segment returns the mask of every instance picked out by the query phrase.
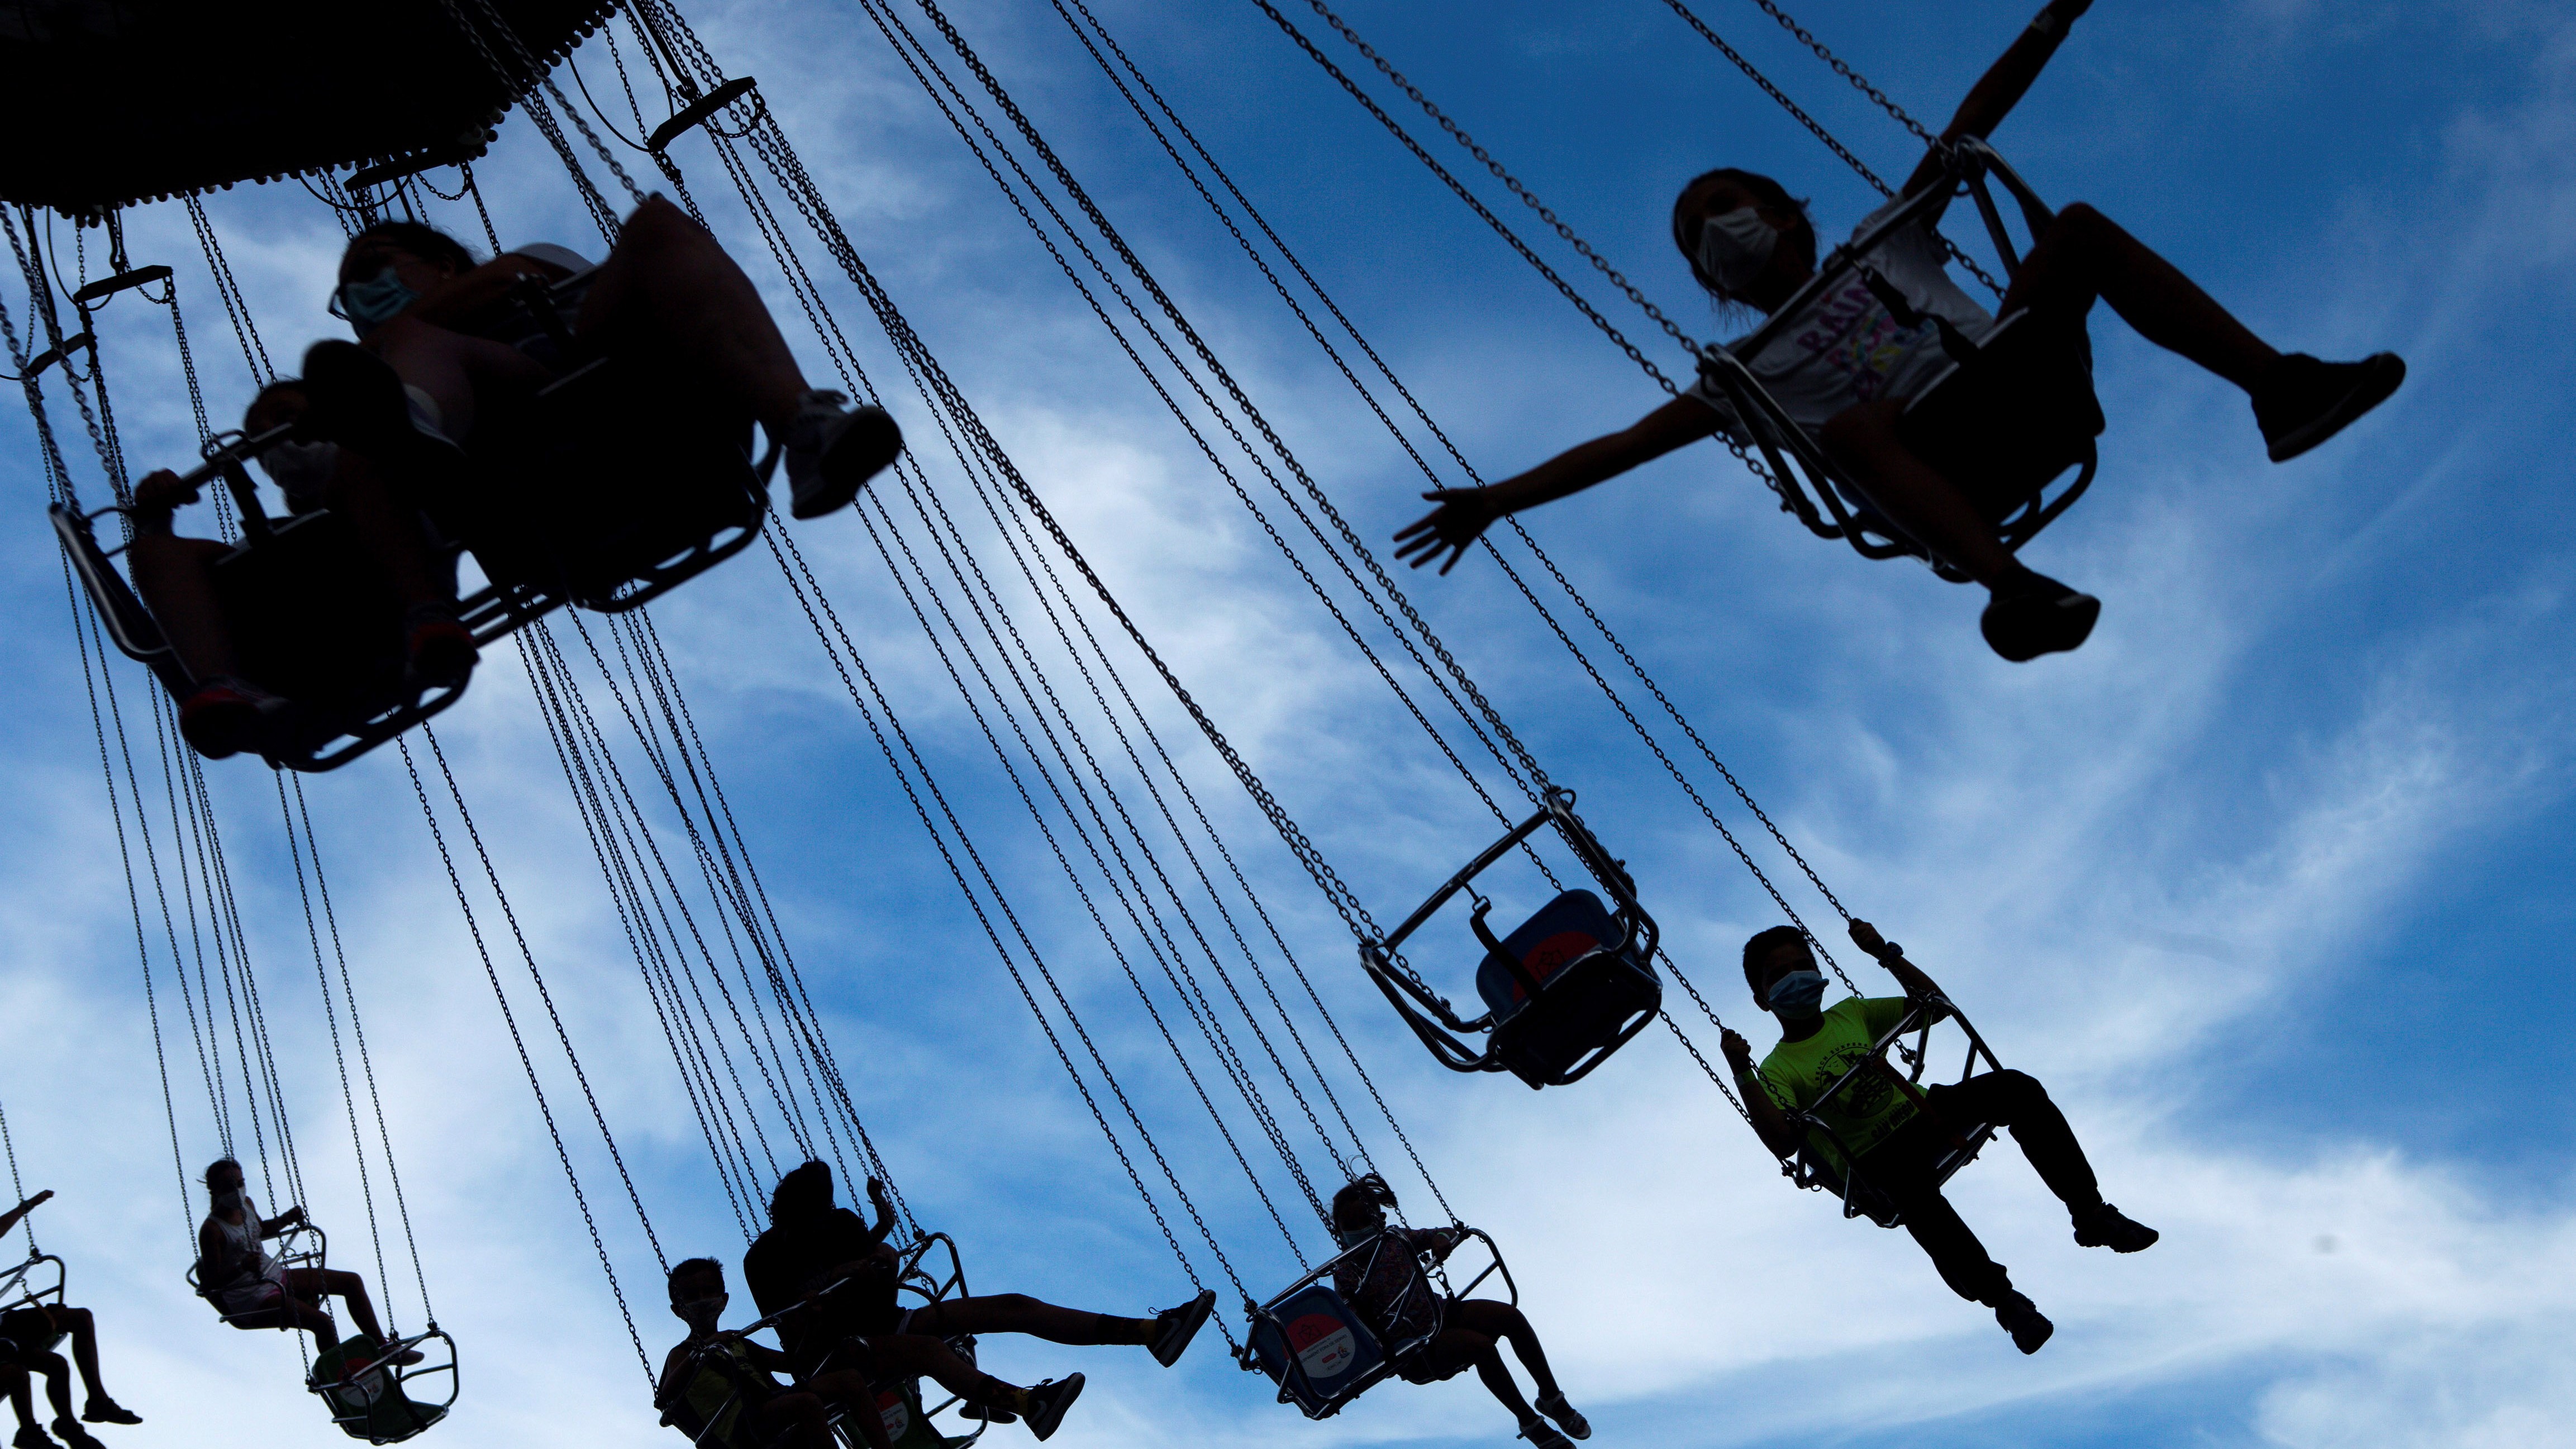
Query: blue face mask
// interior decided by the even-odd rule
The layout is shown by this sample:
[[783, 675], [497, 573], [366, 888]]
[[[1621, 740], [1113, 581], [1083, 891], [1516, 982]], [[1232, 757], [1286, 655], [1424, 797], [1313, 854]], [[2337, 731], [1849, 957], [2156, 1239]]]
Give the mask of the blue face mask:
[[396, 269], [388, 264], [371, 279], [343, 283], [337, 293], [340, 310], [361, 338], [400, 314], [419, 298], [419, 294], [402, 282]]
[[1767, 994], [1768, 1005], [1775, 1013], [1791, 1017], [1811, 1016], [1816, 1013], [1826, 988], [1825, 977], [1815, 969], [1804, 969], [1787, 974], [1772, 984]]

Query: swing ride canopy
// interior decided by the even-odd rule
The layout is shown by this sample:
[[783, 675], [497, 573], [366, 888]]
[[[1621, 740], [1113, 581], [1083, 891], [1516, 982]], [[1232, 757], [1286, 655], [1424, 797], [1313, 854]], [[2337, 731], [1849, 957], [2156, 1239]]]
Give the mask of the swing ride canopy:
[[143, 200], [387, 161], [457, 161], [481, 155], [507, 106], [615, 8], [602, 0], [375, 0], [363, 5], [311, 0], [255, 4], [177, 3], [173, 0], [30, 0], [0, 12], [0, 87], [12, 143], [0, 151], [0, 199], [89, 216]]

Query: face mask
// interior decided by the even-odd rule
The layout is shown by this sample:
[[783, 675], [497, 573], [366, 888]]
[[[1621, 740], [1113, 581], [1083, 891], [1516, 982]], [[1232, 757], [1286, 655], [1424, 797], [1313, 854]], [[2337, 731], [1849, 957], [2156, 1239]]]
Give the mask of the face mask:
[[1751, 284], [1765, 269], [1780, 240], [1780, 233], [1760, 217], [1756, 209], [1747, 206], [1703, 221], [1697, 258], [1703, 272], [1731, 293]]
[[1375, 1237], [1382, 1229], [1381, 1225], [1359, 1228], [1345, 1228], [1336, 1226], [1332, 1231], [1338, 1245], [1345, 1249], [1357, 1246]]
[[259, 458], [262, 468], [287, 496], [291, 505], [302, 511], [319, 505], [324, 488], [334, 473], [339, 459], [339, 446], [333, 442], [318, 441], [307, 443], [288, 442], [276, 445]]
[[212, 1208], [218, 1213], [230, 1213], [243, 1206], [244, 1193], [239, 1189], [212, 1194]]
[[362, 338], [401, 313], [420, 295], [404, 284], [395, 268], [388, 264], [372, 278], [342, 284], [337, 294], [341, 310]]
[[1815, 1014], [1826, 988], [1825, 977], [1813, 968], [1791, 972], [1773, 984], [1768, 993], [1768, 1004], [1772, 1010], [1784, 1016], [1801, 1017]]
[[714, 1297], [677, 1302], [672, 1305], [674, 1313], [682, 1318], [695, 1333], [713, 1333], [729, 1300], [725, 1294]]

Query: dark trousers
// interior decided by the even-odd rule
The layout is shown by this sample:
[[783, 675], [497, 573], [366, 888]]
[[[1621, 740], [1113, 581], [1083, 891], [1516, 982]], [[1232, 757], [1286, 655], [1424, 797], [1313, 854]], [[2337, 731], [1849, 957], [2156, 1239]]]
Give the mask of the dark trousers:
[[1953, 1134], [1963, 1135], [1982, 1122], [2008, 1129], [2046, 1186], [2076, 1214], [2090, 1210], [2102, 1201], [2096, 1178], [2065, 1119], [2037, 1080], [2018, 1071], [2000, 1070], [1954, 1085], [1935, 1085], [1926, 1091], [1931, 1110], [1919, 1113], [1885, 1141], [1861, 1155], [1857, 1165], [1860, 1175], [1896, 1203], [1912, 1236], [1932, 1260], [1945, 1282], [1963, 1298], [1993, 1306], [2012, 1290], [2007, 1276], [1941, 1193], [1932, 1175], [1939, 1159], [1953, 1148]]

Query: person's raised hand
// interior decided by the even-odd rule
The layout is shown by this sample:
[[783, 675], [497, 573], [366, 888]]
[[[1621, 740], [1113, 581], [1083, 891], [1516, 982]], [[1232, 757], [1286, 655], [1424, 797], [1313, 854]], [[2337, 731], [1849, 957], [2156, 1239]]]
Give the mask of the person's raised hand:
[[2051, 0], [2045, 11], [2052, 15], [2062, 24], [2070, 23], [2084, 14], [2090, 9], [2093, 0]]
[[1447, 556], [1438, 570], [1444, 576], [1492, 523], [1502, 516], [1485, 488], [1431, 490], [1422, 496], [1440, 506], [1396, 534], [1397, 556], [1418, 568]]
[[892, 1207], [889, 1195], [883, 1182], [877, 1178], [871, 1177], [866, 1180], [865, 1189], [870, 1201], [879, 1211], [881, 1215], [891, 1215]]
[[136, 485], [132, 507], [133, 512], [140, 516], [167, 516], [183, 505], [197, 501], [201, 493], [197, 487], [184, 484], [175, 472], [165, 469], [150, 473]]
[[45, 1189], [40, 1191], [28, 1199], [24, 1206], [31, 1209], [42, 1204], [56, 1195], [52, 1189]]
[[1848, 926], [1850, 936], [1854, 943], [1875, 957], [1883, 955], [1889, 948], [1889, 944], [1873, 924], [1864, 920], [1852, 919]]

